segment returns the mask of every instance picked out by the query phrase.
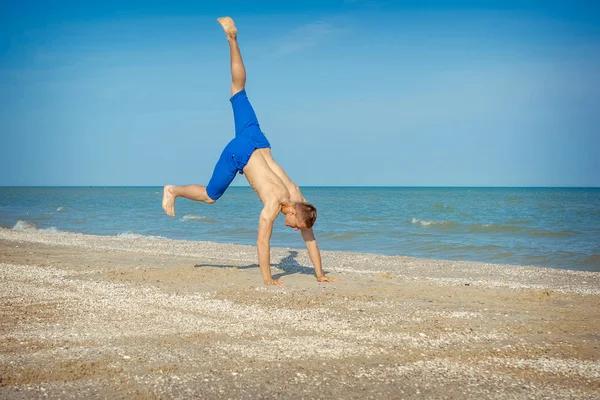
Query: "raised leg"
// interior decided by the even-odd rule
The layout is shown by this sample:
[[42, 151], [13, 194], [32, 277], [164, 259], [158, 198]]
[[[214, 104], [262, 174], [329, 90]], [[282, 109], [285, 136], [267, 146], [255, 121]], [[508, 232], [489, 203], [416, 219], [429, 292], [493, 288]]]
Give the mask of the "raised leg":
[[225, 32], [230, 48], [230, 63], [232, 80], [231, 89], [231, 96], [239, 92], [244, 89], [246, 81], [246, 73], [239, 47], [237, 40], [237, 28], [236, 28], [233, 20], [229, 17], [222, 17], [217, 19], [223, 28]]
[[175, 199], [178, 197], [183, 197], [191, 200], [203, 202], [210, 204], [212, 204], [216, 202], [208, 196], [206, 191], [206, 187], [194, 184], [184, 186], [165, 185], [163, 192], [163, 196], [162, 207], [168, 215], [172, 217], [175, 215], [174, 208]]

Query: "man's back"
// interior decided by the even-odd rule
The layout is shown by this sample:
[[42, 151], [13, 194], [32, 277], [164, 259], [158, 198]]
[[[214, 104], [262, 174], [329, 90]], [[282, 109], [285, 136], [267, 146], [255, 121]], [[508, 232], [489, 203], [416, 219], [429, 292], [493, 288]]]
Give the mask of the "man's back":
[[280, 202], [280, 204], [290, 202], [301, 202], [305, 201], [300, 192], [297, 185], [294, 184], [282, 168], [276, 163], [271, 154], [271, 149], [267, 148], [262, 148], [254, 151], [243, 171], [248, 181], [260, 198], [263, 203], [274, 201]]

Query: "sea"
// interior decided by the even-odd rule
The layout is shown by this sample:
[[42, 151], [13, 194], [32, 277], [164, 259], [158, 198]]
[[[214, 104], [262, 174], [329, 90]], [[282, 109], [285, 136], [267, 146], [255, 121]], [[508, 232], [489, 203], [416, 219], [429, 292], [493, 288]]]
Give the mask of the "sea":
[[[402, 255], [423, 258], [537, 266], [575, 270], [600, 271], [600, 188], [369, 187], [301, 187], [304, 197], [318, 208], [318, 218], [314, 229], [320, 248], [326, 250], [392, 255]], [[250, 187], [230, 187], [222, 198], [212, 205], [177, 198], [174, 218], [167, 216], [161, 208], [162, 187], [0, 187], [0, 227], [17, 230], [42, 230], [50, 232], [73, 232], [129, 238], [144, 237], [253, 245], [256, 241], [258, 218], [262, 205]], [[272, 246], [299, 248], [305, 247], [300, 234], [285, 226], [281, 215], [275, 224], [271, 242]]]

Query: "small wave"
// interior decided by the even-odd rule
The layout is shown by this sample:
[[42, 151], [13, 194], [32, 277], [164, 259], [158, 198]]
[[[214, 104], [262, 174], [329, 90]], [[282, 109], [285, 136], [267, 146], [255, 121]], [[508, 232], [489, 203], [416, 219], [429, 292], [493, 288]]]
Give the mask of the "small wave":
[[578, 235], [580, 234], [580, 232], [572, 230], [550, 231], [546, 230], [532, 229], [530, 233], [532, 235], [530, 236], [539, 237], [558, 237], [556, 238], [568, 237]]
[[161, 236], [149, 235], [144, 235], [133, 232], [124, 232], [126, 233], [121, 233], [116, 235], [117, 237], [133, 239], [145, 238], [148, 239], [165, 239], [165, 238]]
[[505, 247], [497, 245], [471, 245], [449, 244], [441, 244], [437, 241], [433, 242], [428, 242], [418, 246], [420, 250], [453, 253], [463, 252], [474, 253], [486, 253], [495, 252], [506, 251]]
[[337, 241], [338, 240], [347, 240], [356, 238], [360, 236], [372, 234], [374, 234], [374, 232], [359, 231], [357, 232], [345, 232], [343, 233], [335, 232], [327, 231], [329, 232], [319, 233], [320, 237], [326, 238], [329, 240]]
[[511, 196], [506, 199], [506, 202], [511, 203], [515, 203], [519, 204], [524, 202], [524, 201], [521, 197], [517, 196]]
[[206, 216], [192, 214], [188, 215], [185, 215], [179, 220], [183, 222], [190, 221], [199, 221], [213, 223], [217, 221], [212, 218], [207, 216]]
[[58, 207], [56, 211], [56, 212], [60, 212], [64, 210], [64, 207], [60, 206], [62, 207]]
[[432, 208], [434, 212], [435, 211], [439, 211], [450, 212], [455, 211], [454, 207], [440, 203], [435, 203]]
[[567, 237], [580, 234], [579, 232], [571, 230], [552, 231], [541, 229], [529, 228], [520, 226], [508, 225], [484, 224], [473, 224], [468, 227], [471, 232], [498, 233], [511, 233], [522, 234], [534, 237]]
[[256, 234], [257, 231], [255, 229], [243, 228], [236, 228], [230, 230], [229, 233], [234, 234]]
[[522, 219], [511, 219], [513, 220], [508, 220], [507, 223], [513, 225], [526, 225], [532, 222], [530, 221], [532, 220]]
[[51, 233], [60, 233], [62, 232], [55, 227], [43, 228], [38, 228], [35, 223], [20, 220], [14, 225], [13, 230], [22, 231], [41, 231]]
[[443, 221], [430, 220], [426, 220], [419, 218], [412, 218], [411, 223], [414, 224], [419, 224], [424, 227], [434, 226], [438, 225], [443, 226], [452, 226], [457, 225], [456, 223], [449, 221], [441, 220]]
[[469, 230], [473, 232], [484, 232], [488, 233], [501, 232], [512, 232], [525, 231], [525, 228], [517, 226], [504, 225], [488, 224], [473, 224], [469, 226]]
[[488, 245], [480, 245], [482, 246], [474, 245], [466, 245], [460, 246], [460, 249], [470, 251], [499, 251], [505, 249], [503, 246], [495, 245], [492, 244]]
[[[246, 235], [250, 234], [254, 236], [258, 233], [256, 229], [242, 228], [244, 227], [234, 228], [230, 228], [220, 227], [220, 229], [215, 231], [210, 230], [204, 233], [208, 236], [212, 235], [216, 235], [218, 237], [226, 237], [229, 235]], [[209, 240], [211, 239], [206, 239]]]
[[41, 215], [43, 216], [39, 216], [33, 217], [31, 218], [33, 223], [37, 223], [39, 221], [49, 221], [53, 219], [51, 216]]
[[20, 220], [14, 225], [13, 230], [22, 231], [28, 231], [37, 230], [37, 226], [33, 223], [25, 221]]
[[538, 206], [538, 208], [545, 209], [559, 209], [562, 211], [564, 211], [565, 207], [563, 204], [559, 203], [550, 203], [552, 204], [544, 203], [539, 203]]

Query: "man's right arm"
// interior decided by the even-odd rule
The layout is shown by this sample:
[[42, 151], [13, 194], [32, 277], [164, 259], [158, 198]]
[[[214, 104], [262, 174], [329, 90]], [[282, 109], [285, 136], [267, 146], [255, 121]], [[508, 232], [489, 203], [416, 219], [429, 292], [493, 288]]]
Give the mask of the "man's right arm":
[[259, 266], [263, 280], [265, 285], [282, 285], [283, 281], [273, 279], [271, 274], [270, 261], [270, 239], [272, 234], [273, 224], [280, 211], [280, 208], [279, 204], [265, 204], [265, 205], [260, 215], [259, 221], [257, 242]]

